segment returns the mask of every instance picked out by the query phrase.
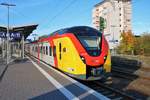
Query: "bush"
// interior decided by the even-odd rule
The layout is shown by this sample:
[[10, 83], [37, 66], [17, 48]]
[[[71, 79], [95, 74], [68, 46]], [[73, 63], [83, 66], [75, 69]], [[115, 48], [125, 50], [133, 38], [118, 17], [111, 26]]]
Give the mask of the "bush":
[[128, 54], [128, 55], [132, 54], [139, 55], [143, 55], [150, 56], [150, 33], [145, 33], [140, 36], [134, 36], [134, 38], [130, 32], [126, 32], [128, 33], [122, 33], [122, 39], [119, 46], [117, 48], [117, 53], [122, 54]]

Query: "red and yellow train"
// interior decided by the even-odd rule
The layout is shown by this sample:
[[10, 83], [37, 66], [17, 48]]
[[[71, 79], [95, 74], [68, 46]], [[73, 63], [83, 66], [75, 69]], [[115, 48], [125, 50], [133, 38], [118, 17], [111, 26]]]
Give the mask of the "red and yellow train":
[[103, 34], [95, 29], [87, 26], [78, 26], [74, 27], [62, 29], [52, 33], [49, 37], [43, 38], [38, 40], [38, 41], [26, 44], [25, 47], [26, 52], [45, 62], [67, 74], [72, 77], [83, 80], [97, 80], [106, 77], [110, 74], [111, 70], [111, 59], [108, 44]]

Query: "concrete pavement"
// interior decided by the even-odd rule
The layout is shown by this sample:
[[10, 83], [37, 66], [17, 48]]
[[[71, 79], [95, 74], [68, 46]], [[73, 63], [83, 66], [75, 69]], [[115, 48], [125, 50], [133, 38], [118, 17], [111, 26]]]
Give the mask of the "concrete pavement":
[[3, 76], [1, 81], [0, 82], [0, 100], [24, 100], [28, 99], [33, 100], [64, 100], [73, 99], [80, 100], [78, 99], [87, 100], [97, 100], [101, 98], [103, 99], [107, 99], [106, 97], [100, 94], [96, 93], [95, 92], [96, 96], [94, 95], [94, 91], [90, 89], [88, 89], [88, 90], [82, 87], [82, 88], [74, 82], [57, 73], [44, 65], [45, 64], [39, 63], [34, 59], [30, 60], [27, 58], [23, 60], [16, 60], [8, 66], [7, 70]]

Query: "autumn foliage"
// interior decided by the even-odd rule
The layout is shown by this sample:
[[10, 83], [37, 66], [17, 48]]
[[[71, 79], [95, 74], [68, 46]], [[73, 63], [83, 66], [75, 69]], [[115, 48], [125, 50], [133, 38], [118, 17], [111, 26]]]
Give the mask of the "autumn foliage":
[[139, 37], [135, 37], [134, 50], [136, 55], [137, 54], [140, 55], [138, 54], [142, 55], [146, 55], [150, 56], [150, 33], [144, 33]]
[[119, 51], [117, 52], [122, 53], [132, 52], [134, 48], [134, 43], [135, 39], [134, 41], [134, 36], [132, 32], [130, 30], [129, 32], [125, 32], [121, 34], [121, 41], [119, 46], [118, 47]]
[[150, 33], [144, 33], [140, 36], [134, 36], [132, 32], [128, 31], [130, 32], [122, 33], [121, 36], [121, 40], [119, 45], [117, 49], [117, 52], [123, 54], [128, 54], [143, 55], [150, 55]]

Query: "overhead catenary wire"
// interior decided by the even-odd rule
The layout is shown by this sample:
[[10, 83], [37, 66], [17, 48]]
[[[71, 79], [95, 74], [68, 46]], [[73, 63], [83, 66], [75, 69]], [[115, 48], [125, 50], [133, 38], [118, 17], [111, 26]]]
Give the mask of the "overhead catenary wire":
[[[62, 10], [57, 13], [55, 14], [57, 15], [55, 15], [50, 19], [47, 21], [51, 23], [49, 25], [53, 23], [56, 18], [57, 18], [67, 10], [65, 9], [67, 9], [73, 5], [73, 3], [74, 5], [77, 0], [73, 0], [69, 2]], [[47, 25], [46, 23], [45, 25]], [[44, 28], [44, 25], [43, 26]]]
[[[45, 15], [41, 23], [38, 23], [41, 25], [46, 23], [47, 21], [48, 23], [49, 17], [49, 13], [46, 17]], [[56, 7], [57, 6], [62, 7], [60, 5], [63, 3], [58, 0], [53, 6]], [[56, 12], [56, 11], [55, 10], [55, 12]]]

